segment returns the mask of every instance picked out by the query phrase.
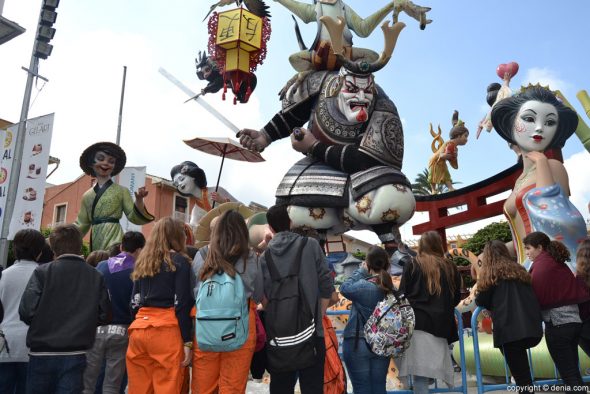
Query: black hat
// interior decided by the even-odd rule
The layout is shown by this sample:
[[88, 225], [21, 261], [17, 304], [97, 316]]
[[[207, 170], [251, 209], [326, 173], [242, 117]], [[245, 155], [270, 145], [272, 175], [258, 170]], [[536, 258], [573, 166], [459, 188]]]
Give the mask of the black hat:
[[80, 167], [85, 173], [91, 176], [95, 176], [92, 166], [96, 152], [102, 151], [111, 156], [115, 157], [116, 161], [113, 171], [111, 175], [115, 176], [121, 172], [125, 166], [126, 162], [126, 155], [123, 149], [119, 146], [110, 142], [98, 142], [86, 148], [80, 156]]

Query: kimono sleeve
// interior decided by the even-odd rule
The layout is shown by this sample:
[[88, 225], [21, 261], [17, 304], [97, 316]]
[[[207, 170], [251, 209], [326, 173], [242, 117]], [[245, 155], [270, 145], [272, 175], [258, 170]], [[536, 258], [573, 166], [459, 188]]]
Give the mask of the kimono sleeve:
[[129, 221], [134, 224], [139, 225], [147, 224], [155, 219], [153, 215], [149, 213], [145, 207], [141, 210], [135, 205], [131, 197], [130, 193], [128, 193], [127, 189], [122, 189], [121, 191], [123, 195], [123, 210]]
[[86, 194], [84, 194], [78, 214], [76, 221], [74, 223], [78, 228], [84, 236], [89, 230], [91, 226], [92, 219], [91, 218], [91, 211], [90, 213], [93, 197], [91, 198]]

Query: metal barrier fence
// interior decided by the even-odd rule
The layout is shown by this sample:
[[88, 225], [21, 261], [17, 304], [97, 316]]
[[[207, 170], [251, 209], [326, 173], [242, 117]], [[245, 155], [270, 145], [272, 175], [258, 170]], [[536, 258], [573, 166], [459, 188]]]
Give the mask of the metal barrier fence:
[[[460, 359], [459, 364], [461, 368], [461, 385], [448, 388], [439, 387], [437, 382], [435, 382], [435, 387], [429, 390], [430, 393], [442, 393], [457, 392], [467, 394], [467, 380], [465, 359], [464, 330], [461, 313], [455, 309], [454, 313], [458, 323], [459, 342], [460, 350]], [[328, 310], [327, 315], [331, 316], [346, 315], [350, 315], [350, 311], [346, 310], [342, 310], [334, 311]], [[335, 330], [339, 343], [339, 347], [338, 351], [341, 357], [342, 355], [342, 336], [343, 330]], [[409, 394], [414, 392], [411, 390], [395, 390], [386, 392], [389, 394]]]
[[[485, 384], [483, 382], [483, 376], [481, 367], [481, 363], [479, 347], [479, 340], [477, 327], [478, 325], [477, 318], [484, 309], [478, 306], [472, 314], [471, 323], [473, 339], [474, 357], [476, 373], [477, 388], [478, 394], [490, 391], [507, 390], [509, 386], [514, 386], [510, 379], [510, 373], [505, 359], [503, 359], [505, 374], [505, 383]], [[555, 385], [562, 384], [562, 382], [555, 366], [553, 363], [554, 379], [545, 379], [535, 380], [534, 366], [531, 349], [528, 349], [528, 357], [534, 386], [539, 389], [544, 386]], [[590, 382], [590, 375], [585, 375], [583, 378], [584, 382]]]

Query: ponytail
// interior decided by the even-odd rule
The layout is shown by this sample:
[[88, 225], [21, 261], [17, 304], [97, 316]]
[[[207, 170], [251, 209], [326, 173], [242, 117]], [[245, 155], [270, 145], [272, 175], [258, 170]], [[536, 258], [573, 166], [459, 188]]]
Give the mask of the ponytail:
[[366, 260], [367, 268], [373, 270], [377, 275], [377, 285], [384, 293], [390, 293], [394, 291], [394, 287], [389, 272], [390, 263], [389, 256], [385, 250], [377, 246], [373, 246], [368, 249]]
[[383, 292], [388, 293], [392, 293], [394, 290], [394, 286], [390, 275], [388, 271], [386, 270], [381, 270], [378, 275], [378, 281], [377, 285]]
[[554, 260], [561, 264], [565, 264], [566, 261], [571, 261], [570, 253], [566, 246], [562, 243], [556, 240], [552, 240], [549, 245], [547, 252], [551, 255]]

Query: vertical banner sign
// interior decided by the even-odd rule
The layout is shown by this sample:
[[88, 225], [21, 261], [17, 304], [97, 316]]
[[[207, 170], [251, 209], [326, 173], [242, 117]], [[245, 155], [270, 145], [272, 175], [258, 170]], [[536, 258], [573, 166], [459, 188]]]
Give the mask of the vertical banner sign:
[[37, 118], [29, 119], [27, 123], [21, 167], [14, 212], [10, 225], [8, 239], [12, 240], [18, 230], [30, 228], [38, 230], [40, 229], [42, 215], [50, 148], [54, 117], [54, 113]]
[[18, 126], [19, 125], [14, 125], [4, 130], [0, 130], [0, 155], [1, 153], [0, 162], [0, 230], [1, 232], [3, 218], [5, 213], [5, 208], [10, 174], [12, 166], [14, 148]]
[[[145, 187], [146, 167], [145, 166], [141, 167], [125, 167], [118, 176], [118, 184], [128, 190], [133, 201], [135, 201], [135, 192], [141, 187]], [[141, 232], [142, 226], [131, 223], [128, 221], [125, 215], [123, 215], [120, 220], [120, 224], [124, 232], [131, 231], [136, 231]]]

